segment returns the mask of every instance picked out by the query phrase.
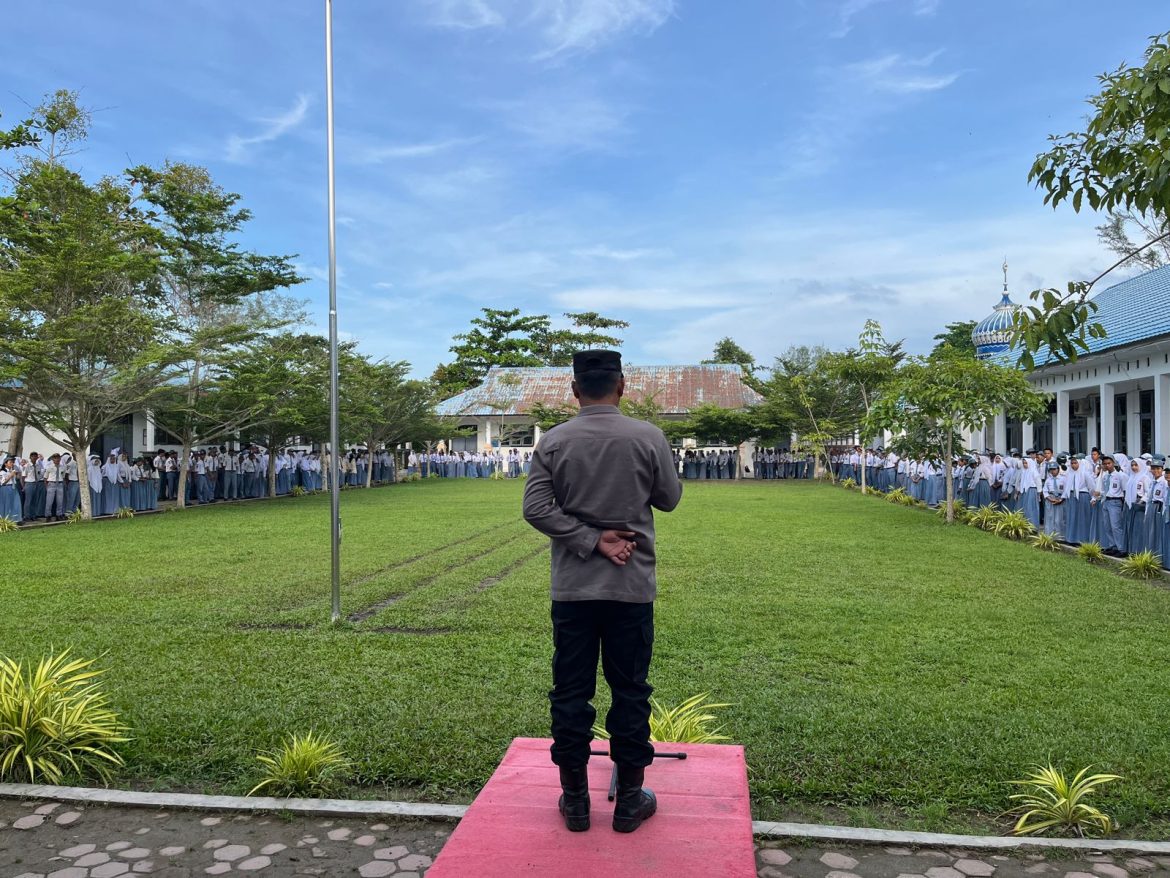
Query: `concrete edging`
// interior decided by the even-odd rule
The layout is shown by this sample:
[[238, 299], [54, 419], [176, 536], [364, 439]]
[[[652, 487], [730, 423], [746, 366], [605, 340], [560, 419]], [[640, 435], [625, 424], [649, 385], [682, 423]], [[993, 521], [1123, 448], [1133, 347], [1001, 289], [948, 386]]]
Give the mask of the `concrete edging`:
[[194, 810], [260, 812], [282, 811], [319, 816], [391, 816], [457, 820], [465, 814], [468, 806], [443, 804], [369, 800], [306, 799], [292, 798], [221, 796], [197, 794], [148, 792], [11, 783], [0, 783], [0, 798], [25, 798], [48, 799], [71, 803]]
[[[464, 816], [469, 806], [462, 805], [371, 800], [309, 799], [262, 797], [218, 796], [198, 794], [150, 792], [10, 783], [0, 783], [0, 798], [45, 799], [82, 804], [216, 811], [269, 812], [280, 811], [317, 816], [375, 816], [457, 820]], [[752, 828], [754, 836], [766, 839], [804, 839], [868, 845], [883, 844], [1007, 851], [1039, 848], [1102, 852], [1117, 851], [1170, 855], [1170, 842], [1104, 839], [1066, 839], [962, 835], [766, 821], [753, 821]]]

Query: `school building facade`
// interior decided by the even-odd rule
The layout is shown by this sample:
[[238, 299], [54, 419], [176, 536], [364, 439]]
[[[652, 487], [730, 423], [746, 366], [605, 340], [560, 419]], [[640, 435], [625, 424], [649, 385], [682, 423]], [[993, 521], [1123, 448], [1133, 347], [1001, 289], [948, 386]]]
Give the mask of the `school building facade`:
[[[1106, 337], [1088, 339], [1088, 350], [1074, 363], [1059, 363], [1043, 351], [1028, 378], [1037, 390], [1051, 395], [1048, 417], [1037, 423], [1024, 423], [1003, 412], [972, 438], [971, 446], [1006, 453], [1013, 449], [1052, 448], [1055, 453], [1086, 453], [1095, 446], [1105, 453], [1122, 452], [1131, 457], [1146, 453], [1170, 453], [1170, 266], [1164, 266], [1121, 282], [1092, 297], [1098, 308], [1090, 318], [1104, 326]], [[1004, 294], [992, 314], [977, 325], [973, 335], [978, 356], [1010, 364], [1016, 359], [1009, 351], [1012, 314], [1018, 306], [1009, 297], [1005, 286]]]

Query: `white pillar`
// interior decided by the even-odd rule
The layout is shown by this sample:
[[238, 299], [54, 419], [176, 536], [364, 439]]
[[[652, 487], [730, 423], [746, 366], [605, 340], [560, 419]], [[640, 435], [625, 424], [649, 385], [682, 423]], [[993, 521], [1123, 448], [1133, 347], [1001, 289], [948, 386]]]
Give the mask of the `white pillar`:
[[1170, 374], [1158, 374], [1155, 378], [1154, 411], [1154, 436], [1155, 452], [1165, 454], [1170, 446]]
[[991, 449], [1000, 454], [1006, 456], [1008, 452], [1007, 443], [1007, 432], [1006, 417], [1005, 413], [1001, 412], [994, 417], [993, 428], [994, 437], [991, 445]]
[[1115, 395], [1113, 385], [1107, 382], [1101, 384], [1098, 409], [1099, 437], [1098, 446], [1103, 454], [1113, 454], [1116, 449], [1117, 441], [1115, 434]]
[[1152, 449], [1140, 449], [1140, 390], [1136, 388], [1126, 393], [1126, 427], [1127, 431], [1126, 442], [1126, 453], [1132, 458]]
[[543, 432], [538, 424], [534, 424], [534, 439], [533, 448], [535, 449], [538, 445], [543, 434]]
[[1025, 453], [1034, 446], [1034, 428], [1032, 422], [1023, 422], [1021, 426], [1021, 443], [1020, 452]]
[[1069, 391], [1060, 389], [1056, 394], [1056, 411], [1054, 420], [1053, 439], [1053, 454], [1068, 450], [1069, 440]]

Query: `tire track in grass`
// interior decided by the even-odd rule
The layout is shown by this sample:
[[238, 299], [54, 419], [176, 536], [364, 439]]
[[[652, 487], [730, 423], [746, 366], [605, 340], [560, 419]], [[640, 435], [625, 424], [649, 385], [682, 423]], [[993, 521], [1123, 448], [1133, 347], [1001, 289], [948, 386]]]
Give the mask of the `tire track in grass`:
[[546, 541], [537, 548], [510, 562], [500, 571], [482, 579], [470, 588], [449, 597], [433, 605], [430, 610], [432, 617], [441, 618], [443, 614], [469, 606], [477, 596], [497, 585], [534, 560], [549, 551], [551, 545]]
[[[382, 576], [402, 570], [421, 561], [479, 539], [493, 532], [520, 523], [520, 518], [495, 524], [448, 543], [424, 550], [408, 558], [391, 562], [376, 569], [352, 579], [347, 579], [342, 582], [343, 589], [355, 589], [367, 584]], [[319, 601], [315, 598], [278, 611], [283, 616], [299, 613], [316, 606]], [[455, 566], [462, 566], [463, 562]]]
[[417, 592], [431, 585], [440, 579], [454, 572], [478, 562], [504, 547], [516, 542], [527, 534], [521, 532], [498, 543], [477, 555], [473, 555], [411, 585], [408, 589], [390, 595], [346, 616], [349, 622], [354, 623], [365, 621], [409, 595]]

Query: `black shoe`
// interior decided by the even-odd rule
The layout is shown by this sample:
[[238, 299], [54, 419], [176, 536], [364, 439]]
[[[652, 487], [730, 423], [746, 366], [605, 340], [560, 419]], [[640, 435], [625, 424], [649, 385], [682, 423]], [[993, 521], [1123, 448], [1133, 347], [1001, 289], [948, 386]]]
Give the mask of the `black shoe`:
[[587, 831], [590, 827], [590, 804], [588, 774], [587, 767], [576, 768], [560, 767], [560, 781], [563, 792], [559, 801], [559, 810], [564, 819], [566, 827], [573, 832]]
[[642, 823], [656, 812], [656, 797], [652, 791], [643, 787], [644, 775], [644, 767], [623, 766], [619, 764], [616, 801], [613, 818], [613, 829], [618, 832], [629, 833], [639, 828]]

